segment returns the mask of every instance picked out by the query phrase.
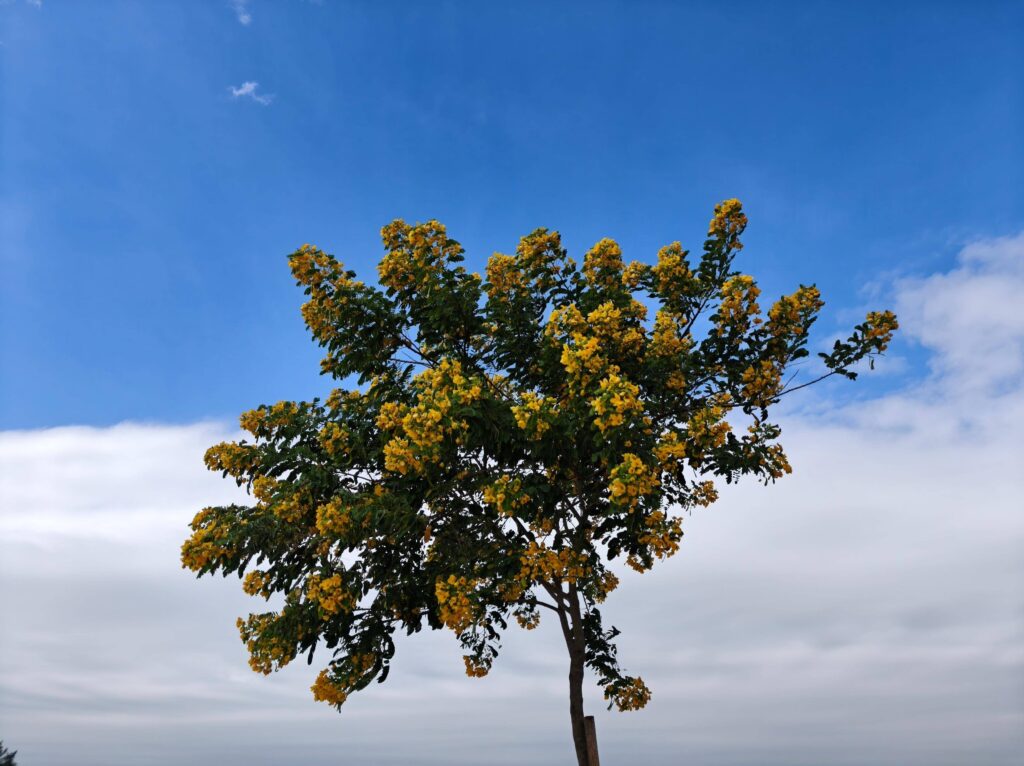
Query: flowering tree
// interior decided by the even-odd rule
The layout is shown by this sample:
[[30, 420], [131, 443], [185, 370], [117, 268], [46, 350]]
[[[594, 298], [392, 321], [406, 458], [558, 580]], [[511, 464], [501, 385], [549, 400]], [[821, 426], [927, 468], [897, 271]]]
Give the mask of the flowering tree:
[[[656, 264], [624, 263], [617, 243], [604, 238], [585, 254], [581, 269], [562, 249], [558, 233], [540, 228], [522, 239], [514, 255], [494, 254], [483, 277], [462, 267], [463, 249], [436, 220], [410, 227], [399, 219], [384, 228], [378, 288], [364, 284], [333, 257], [307, 244], [290, 256], [291, 271], [309, 297], [302, 314], [316, 341], [326, 349], [321, 371], [341, 381], [357, 379], [358, 388], [336, 388], [325, 401], [283, 402], [245, 412], [240, 421], [253, 440], [213, 446], [205, 463], [250, 489], [256, 504], [206, 508], [196, 516], [182, 551], [182, 564], [198, 573], [238, 573], [251, 595], [283, 594], [283, 607], [237, 621], [254, 670], [268, 674], [322, 643], [333, 655], [311, 689], [316, 699], [340, 707], [351, 693], [387, 676], [396, 632], [447, 627], [462, 644], [467, 675], [487, 675], [510, 617], [530, 631], [546, 609], [560, 626], [568, 654], [571, 727], [580, 766], [588, 766], [583, 708], [584, 669], [593, 670], [609, 704], [626, 711], [644, 707], [652, 695], [643, 681], [622, 671], [615, 651], [616, 629], [604, 627], [599, 606], [619, 583], [611, 564], [620, 561], [642, 573], [677, 551], [682, 533], [679, 512], [716, 501], [715, 480], [750, 475], [768, 483], [791, 471], [768, 411], [788, 390], [786, 368], [801, 357], [822, 302], [813, 285], [781, 297], [762, 315], [755, 280], [732, 269], [746, 218], [737, 199], [717, 205], [700, 258], [692, 260], [677, 242], [660, 249]], [[898, 324], [891, 312], [873, 312], [823, 358], [823, 375], [855, 378], [852, 365], [883, 352]]]

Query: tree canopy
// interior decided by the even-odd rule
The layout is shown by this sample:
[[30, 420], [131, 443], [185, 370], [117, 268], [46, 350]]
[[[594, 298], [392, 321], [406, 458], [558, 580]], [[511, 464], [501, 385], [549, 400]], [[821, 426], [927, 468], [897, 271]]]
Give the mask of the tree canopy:
[[570, 706], [575, 744], [581, 751], [583, 666], [594, 671], [607, 701], [621, 710], [641, 709], [652, 696], [644, 681], [622, 670], [614, 643], [618, 630], [603, 624], [599, 605], [616, 589], [618, 562], [644, 573], [679, 550], [682, 512], [717, 500], [716, 482], [750, 476], [768, 483], [791, 471], [769, 410], [786, 393], [832, 375], [856, 378], [855, 364], [883, 352], [898, 324], [890, 311], [874, 312], [822, 357], [823, 369], [814, 382], [790, 380], [791, 364], [806, 356], [809, 331], [823, 304], [817, 288], [802, 285], [762, 311], [755, 279], [733, 268], [747, 220], [737, 199], [716, 206], [701, 253], [693, 257], [677, 241], [662, 248], [653, 264], [624, 260], [618, 244], [604, 238], [585, 253], [581, 267], [564, 251], [558, 232], [539, 228], [521, 239], [514, 254], [491, 255], [484, 276], [465, 270], [463, 249], [437, 220], [411, 226], [398, 219], [381, 230], [385, 253], [378, 267], [379, 287], [364, 283], [334, 257], [306, 244], [289, 257], [292, 273], [308, 298], [301, 311], [315, 340], [326, 350], [320, 369], [340, 384], [325, 400], [279, 402], [243, 413], [240, 425], [252, 438], [216, 445], [206, 453], [206, 465], [249, 488], [254, 504], [205, 508], [195, 518], [182, 551], [182, 564], [198, 573], [238, 573], [251, 595], [283, 594], [283, 606], [237, 621], [254, 670], [267, 674], [322, 645], [331, 654], [312, 689], [315, 698], [339, 707], [354, 692], [387, 677], [396, 633], [448, 627], [462, 644], [467, 675], [482, 676], [490, 670], [510, 619], [529, 631], [549, 611], [562, 629], [570, 659]]

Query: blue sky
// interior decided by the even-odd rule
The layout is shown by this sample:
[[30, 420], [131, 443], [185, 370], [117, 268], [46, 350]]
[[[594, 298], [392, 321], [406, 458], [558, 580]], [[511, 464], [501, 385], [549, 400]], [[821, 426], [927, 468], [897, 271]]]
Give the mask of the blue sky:
[[[863, 286], [895, 273], [921, 273], [948, 266], [965, 240], [1012, 233], [1023, 225], [1024, 9], [1017, 3], [612, 3], [548, 4], [277, 2], [8, 2], [0, 5], [2, 229], [0, 428], [228, 417], [259, 402], [309, 397], [328, 387], [317, 375], [318, 352], [306, 338], [284, 256], [302, 243], [314, 242], [370, 277], [381, 251], [377, 232], [391, 218], [440, 218], [466, 247], [473, 266], [539, 225], [559, 229], [576, 255], [602, 236], [618, 238], [629, 257], [648, 258], [672, 239], [698, 248], [714, 202], [733, 195], [743, 199], [751, 219], [744, 262], [770, 296], [816, 280], [830, 305], [820, 333], [835, 333], [864, 302]], [[251, 81], [269, 103], [231, 93]]]

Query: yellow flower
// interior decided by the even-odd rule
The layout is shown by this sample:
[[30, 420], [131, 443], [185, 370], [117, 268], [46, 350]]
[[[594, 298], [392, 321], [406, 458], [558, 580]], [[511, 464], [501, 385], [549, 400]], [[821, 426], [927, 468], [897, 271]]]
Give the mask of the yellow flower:
[[450, 575], [447, 579], [439, 578], [435, 583], [435, 593], [438, 603], [438, 616], [443, 623], [458, 634], [465, 632], [477, 618], [478, 608], [472, 598], [472, 592], [477, 582], [463, 576]]
[[583, 268], [584, 275], [590, 284], [597, 286], [612, 287], [621, 283], [623, 265], [621, 249], [617, 243], [613, 240], [606, 238], [599, 241], [585, 254]]
[[643, 413], [644, 407], [639, 398], [640, 390], [638, 386], [613, 373], [601, 380], [598, 395], [591, 400], [591, 408], [595, 415], [594, 424], [603, 433], [610, 429], [619, 427], [629, 421], [638, 417]]
[[649, 467], [636, 455], [632, 453], [624, 453], [622, 462], [611, 471], [609, 490], [610, 499], [613, 505], [624, 506], [631, 512], [637, 507], [640, 498], [654, 491], [660, 482], [655, 471]]
[[774, 399], [780, 391], [782, 383], [780, 370], [772, 361], [762, 360], [757, 365], [748, 367], [742, 374], [743, 387], [742, 394], [745, 399], [756, 406], [767, 407]]
[[667, 298], [676, 300], [687, 295], [696, 286], [693, 274], [687, 261], [688, 252], [683, 250], [679, 242], [674, 242], [669, 245], [661, 248], [658, 253], [657, 263], [652, 270], [658, 291]]
[[487, 675], [489, 671], [489, 665], [479, 661], [475, 658], [469, 655], [464, 655], [463, 658], [467, 676], [472, 677], [483, 677]]
[[744, 231], [748, 219], [742, 211], [742, 205], [738, 199], [733, 198], [724, 201], [716, 206], [713, 217], [709, 225], [708, 236], [716, 238], [725, 239], [732, 242], [732, 247], [738, 250], [742, 248], [742, 244], [735, 238]]
[[648, 348], [648, 353], [656, 357], [669, 357], [681, 355], [689, 351], [693, 345], [692, 337], [688, 333], [683, 335], [683, 326], [678, 316], [671, 312], [663, 309], [658, 311], [655, 316], [655, 322], [650, 342]]
[[754, 283], [753, 278], [747, 275], [739, 275], [729, 279], [722, 285], [721, 292], [722, 299], [718, 309], [715, 332], [720, 336], [732, 331], [739, 335], [747, 332], [753, 320], [760, 311], [757, 301], [760, 291]]
[[605, 698], [611, 700], [620, 711], [625, 711], [642, 709], [650, 701], [651, 693], [649, 689], [640, 678], [629, 679], [627, 683], [609, 686], [605, 691]]
[[769, 308], [767, 328], [770, 334], [776, 338], [797, 337], [804, 334], [805, 326], [824, 304], [820, 297], [820, 293], [816, 287], [801, 285], [792, 295], [783, 296]]
[[334, 680], [333, 680], [329, 671], [325, 669], [321, 671], [311, 689], [315, 700], [325, 702], [335, 706], [339, 706], [345, 702], [348, 696], [347, 692]]
[[318, 605], [323, 613], [323, 619], [327, 619], [341, 611], [350, 612], [356, 607], [356, 596], [345, 588], [340, 575], [336, 574], [325, 578], [315, 574], [307, 579], [306, 594], [309, 601]]

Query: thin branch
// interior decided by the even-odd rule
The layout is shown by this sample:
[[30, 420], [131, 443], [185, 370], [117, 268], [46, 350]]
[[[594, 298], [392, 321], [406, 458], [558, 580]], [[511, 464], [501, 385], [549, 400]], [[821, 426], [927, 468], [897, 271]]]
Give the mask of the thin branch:
[[777, 394], [775, 398], [777, 399], [786, 394], [808, 387], [824, 380], [838, 373], [838, 370], [833, 370], [815, 379], [808, 382], [792, 388], [785, 389]]

